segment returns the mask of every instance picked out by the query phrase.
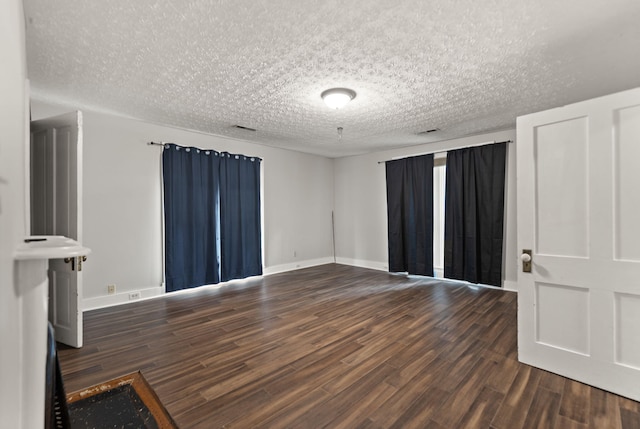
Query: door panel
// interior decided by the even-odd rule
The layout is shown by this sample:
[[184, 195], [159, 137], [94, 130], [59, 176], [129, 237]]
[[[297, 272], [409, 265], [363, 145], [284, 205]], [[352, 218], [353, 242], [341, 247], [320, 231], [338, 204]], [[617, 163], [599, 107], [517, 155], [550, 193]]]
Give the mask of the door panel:
[[52, 311], [49, 317], [54, 325], [62, 328], [69, 329], [70, 311], [70, 294], [69, 290], [71, 286], [70, 274], [59, 272], [55, 270], [50, 270], [49, 281], [50, 298], [59, 305], [52, 306]]
[[614, 328], [616, 333], [615, 341], [616, 345], [616, 354], [615, 359], [616, 363], [640, 370], [640, 340], [638, 337], [638, 327], [640, 327], [640, 296], [636, 295], [620, 293], [615, 293], [615, 308], [616, 320]]
[[614, 186], [615, 203], [614, 207], [615, 225], [615, 259], [640, 262], [640, 222], [638, 222], [639, 214], [637, 210], [640, 205], [640, 193], [637, 188], [640, 183], [640, 170], [638, 162], [640, 158], [640, 105], [615, 110], [614, 115], [614, 125], [615, 139], [614, 144], [615, 158], [614, 173], [615, 177]]
[[55, 181], [53, 168], [54, 166], [54, 146], [47, 144], [49, 131], [45, 128], [32, 133], [31, 138], [31, 222], [32, 234], [52, 235], [54, 230], [55, 216], [53, 212], [54, 206], [53, 197], [54, 193]]
[[[81, 208], [80, 202], [81, 194], [82, 112], [74, 112], [68, 114], [31, 122], [31, 235], [63, 235], [82, 243]], [[56, 340], [74, 347], [82, 347], [82, 313], [81, 309], [82, 287], [82, 273], [73, 269], [73, 265], [62, 260], [50, 260], [49, 265], [50, 300], [49, 305], [49, 318], [55, 329]]]
[[518, 194], [518, 240], [520, 249], [532, 249], [532, 273], [518, 273], [519, 294], [518, 329], [519, 359], [524, 362], [640, 401], [640, 319], [640, 229], [638, 222], [640, 211], [640, 167], [640, 88], [518, 118], [517, 124]]
[[[536, 342], [584, 355], [589, 355], [589, 290], [584, 288], [536, 282], [535, 312], [536, 324]], [[558, 326], [566, 327], [558, 330]]]
[[72, 126], [60, 126], [53, 129], [55, 145], [55, 179], [56, 187], [55, 196], [56, 202], [55, 206], [56, 230], [56, 235], [63, 235], [77, 240], [76, 216], [69, 214], [77, 212], [77, 203], [76, 170], [75, 147], [77, 144], [76, 138], [77, 132], [74, 132], [75, 124]]
[[[586, 118], [575, 118], [555, 123], [542, 125], [535, 128], [534, 151], [536, 195], [537, 199], [536, 210], [537, 253], [557, 256], [588, 257], [587, 183], [588, 163], [587, 157], [588, 133]], [[558, 187], [559, 182], [564, 186]]]

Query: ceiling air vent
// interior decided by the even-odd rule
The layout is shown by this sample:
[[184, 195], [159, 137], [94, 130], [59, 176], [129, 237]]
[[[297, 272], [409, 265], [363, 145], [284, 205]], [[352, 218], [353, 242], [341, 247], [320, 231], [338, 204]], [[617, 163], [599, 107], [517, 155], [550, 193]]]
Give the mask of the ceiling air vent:
[[234, 128], [246, 131], [256, 132], [257, 130], [253, 128], [243, 126], [239, 125], [233, 125], [232, 128]]
[[419, 132], [418, 135], [424, 135], [439, 131], [441, 130], [438, 128], [434, 128], [425, 131]]

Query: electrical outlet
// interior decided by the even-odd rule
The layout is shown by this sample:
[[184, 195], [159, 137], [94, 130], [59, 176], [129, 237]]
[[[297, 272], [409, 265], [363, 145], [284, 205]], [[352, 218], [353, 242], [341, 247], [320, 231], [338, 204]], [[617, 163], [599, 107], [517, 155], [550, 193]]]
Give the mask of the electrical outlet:
[[137, 300], [141, 298], [141, 294], [139, 291], [129, 292], [129, 300]]
[[111, 284], [107, 285], [107, 291], [108, 295], [112, 295], [116, 293], [116, 285], [114, 284]]

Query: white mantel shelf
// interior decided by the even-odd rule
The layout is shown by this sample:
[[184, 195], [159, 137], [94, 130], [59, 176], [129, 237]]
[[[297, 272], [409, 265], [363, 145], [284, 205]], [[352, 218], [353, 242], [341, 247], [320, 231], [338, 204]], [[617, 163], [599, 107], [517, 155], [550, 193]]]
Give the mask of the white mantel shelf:
[[88, 255], [92, 251], [88, 248], [84, 247], [74, 240], [64, 236], [31, 236], [25, 238], [24, 242], [17, 247], [14, 253], [14, 260], [55, 259]]

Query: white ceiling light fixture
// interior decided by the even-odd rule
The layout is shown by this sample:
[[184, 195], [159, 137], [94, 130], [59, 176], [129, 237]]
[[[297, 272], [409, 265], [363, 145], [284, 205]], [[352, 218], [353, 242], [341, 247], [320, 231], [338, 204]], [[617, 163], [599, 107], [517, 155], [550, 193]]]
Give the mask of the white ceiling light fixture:
[[344, 88], [332, 88], [326, 90], [321, 93], [321, 97], [327, 105], [329, 107], [333, 109], [339, 109], [343, 107], [352, 100], [356, 97], [356, 92], [350, 89]]

